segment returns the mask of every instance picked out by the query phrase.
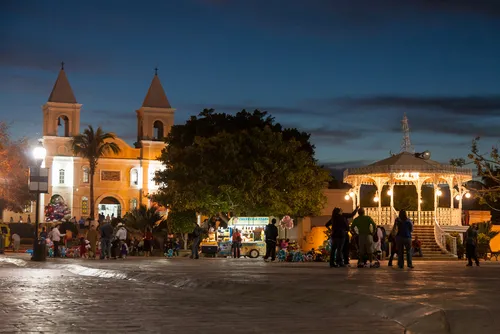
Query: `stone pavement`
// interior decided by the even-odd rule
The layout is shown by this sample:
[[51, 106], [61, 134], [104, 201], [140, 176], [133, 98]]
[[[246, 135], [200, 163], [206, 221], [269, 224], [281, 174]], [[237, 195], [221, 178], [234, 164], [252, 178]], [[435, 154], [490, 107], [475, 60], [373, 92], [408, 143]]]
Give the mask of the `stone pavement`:
[[0, 331], [83, 332], [150, 332], [165, 333], [174, 331], [184, 333], [312, 333], [318, 332], [353, 333], [442, 333], [495, 333], [500, 328], [495, 316], [499, 309], [496, 299], [500, 288], [497, 283], [500, 272], [500, 265], [494, 262], [485, 264], [480, 268], [464, 268], [464, 262], [420, 262], [415, 270], [401, 270], [384, 267], [378, 269], [328, 268], [323, 263], [265, 263], [260, 260], [230, 259], [171, 260], [156, 258], [101, 261], [64, 259], [50, 260], [45, 263], [33, 263], [20, 258], [0, 257], [0, 291], [4, 291], [0, 303], [3, 314]]

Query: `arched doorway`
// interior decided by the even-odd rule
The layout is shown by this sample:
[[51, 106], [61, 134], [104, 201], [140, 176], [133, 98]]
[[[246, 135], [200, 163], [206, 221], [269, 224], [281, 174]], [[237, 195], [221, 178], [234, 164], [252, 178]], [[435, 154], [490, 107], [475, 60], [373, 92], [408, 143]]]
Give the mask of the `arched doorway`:
[[157, 121], [154, 122], [153, 127], [153, 134], [154, 140], [163, 140], [164, 136], [163, 129], [163, 124], [162, 122], [157, 120]]
[[104, 217], [110, 216], [111, 217], [118, 218], [116, 217], [121, 217], [121, 205], [119, 201], [114, 197], [109, 196], [104, 198], [103, 198], [98, 205], [98, 213], [104, 215]]

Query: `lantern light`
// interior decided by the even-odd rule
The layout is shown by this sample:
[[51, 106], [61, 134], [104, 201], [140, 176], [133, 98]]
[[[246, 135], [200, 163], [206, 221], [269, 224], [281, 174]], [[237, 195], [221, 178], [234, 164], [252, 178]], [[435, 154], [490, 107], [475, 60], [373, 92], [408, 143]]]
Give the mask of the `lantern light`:
[[387, 195], [390, 196], [394, 195], [393, 194], [393, 192], [391, 189], [387, 191]]
[[375, 201], [373, 202], [378, 202], [379, 201], [379, 197], [377, 196], [375, 196], [373, 200]]
[[460, 200], [461, 196], [460, 198], [460, 195], [458, 195], [454, 198], [457, 200]]
[[470, 198], [471, 196], [471, 194], [470, 193], [466, 193], [465, 196], [466, 198]]
[[350, 198], [350, 196], [349, 195], [345, 195], [344, 199], [345, 197], [345, 200], [349, 200]]
[[438, 189], [436, 192], [437, 197], [438, 196], [441, 196], [442, 195], [442, 191]]
[[356, 194], [352, 191], [350, 191], [349, 194], [350, 197], [354, 197], [355, 195]]

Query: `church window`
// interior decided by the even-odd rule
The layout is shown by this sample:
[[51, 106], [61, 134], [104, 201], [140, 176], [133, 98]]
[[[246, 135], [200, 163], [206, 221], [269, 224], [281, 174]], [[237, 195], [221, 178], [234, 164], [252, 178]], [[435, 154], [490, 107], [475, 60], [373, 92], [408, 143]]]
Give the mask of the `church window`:
[[88, 167], [84, 167], [83, 170], [83, 183], [89, 183], [89, 169]]
[[65, 171], [64, 169], [60, 169], [59, 172], [59, 184], [64, 184], [65, 182]]
[[134, 198], [130, 200], [130, 210], [133, 210], [137, 208], [138, 204], [138, 203], [137, 199]]
[[154, 140], [163, 140], [164, 138], [163, 127], [164, 129], [163, 123], [160, 121], [155, 121], [153, 125], [153, 134]]
[[81, 206], [82, 215], [84, 215], [88, 214], [88, 198], [86, 197], [82, 197], [82, 201]]
[[139, 181], [138, 174], [138, 170], [134, 168], [135, 169], [131, 169], [130, 175], [131, 185], [135, 185], [134, 186], [138, 185]]

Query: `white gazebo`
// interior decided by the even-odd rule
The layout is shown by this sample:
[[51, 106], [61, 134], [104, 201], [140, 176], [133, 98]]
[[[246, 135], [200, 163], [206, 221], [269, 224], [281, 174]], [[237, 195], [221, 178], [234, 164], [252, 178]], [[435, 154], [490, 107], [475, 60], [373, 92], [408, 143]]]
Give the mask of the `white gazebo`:
[[[378, 208], [366, 208], [378, 224], [391, 226], [397, 213], [394, 207], [394, 186], [399, 185], [415, 185], [418, 199], [417, 211], [409, 211], [408, 215], [416, 225], [432, 225], [436, 222], [442, 226], [461, 226], [462, 208], [463, 197], [471, 197], [464, 186], [467, 181], [472, 180], [472, 170], [443, 164], [429, 159], [430, 153], [426, 152], [414, 154], [409, 152], [403, 152], [374, 163], [365, 167], [349, 169], [344, 172], [344, 182], [352, 186], [348, 193], [346, 198], [352, 200], [354, 209], [360, 202], [360, 190], [362, 185], [374, 185], [376, 189], [376, 194], [373, 200], [378, 203]], [[431, 185], [434, 189], [434, 211], [421, 211], [422, 200], [421, 195], [423, 185]], [[450, 207], [439, 207], [439, 198], [442, 194], [441, 186], [447, 186], [450, 190]], [[387, 195], [390, 196], [390, 207], [382, 207], [381, 197], [384, 185], [388, 187]], [[457, 200], [458, 205], [455, 209], [455, 200]]]
[[[462, 225], [462, 208], [463, 198], [471, 198], [470, 194], [465, 187], [465, 183], [472, 180], [472, 170], [439, 163], [430, 159], [430, 152], [414, 153], [410, 143], [408, 124], [406, 114], [402, 122], [403, 126], [404, 138], [401, 147], [401, 153], [392, 155], [387, 158], [364, 167], [348, 169], [344, 173], [343, 181], [353, 187], [346, 193], [346, 200], [351, 200], [353, 208], [360, 205], [360, 190], [363, 185], [371, 185], [376, 187], [376, 193], [373, 199], [378, 205], [377, 207], [365, 208], [365, 212], [373, 218], [378, 225], [392, 225], [398, 213], [394, 207], [394, 186], [399, 185], [415, 185], [418, 198], [417, 211], [407, 211], [409, 218], [417, 225], [434, 226], [434, 232], [437, 244], [441, 247], [446, 246], [446, 238], [452, 238], [448, 232], [464, 232], [467, 228]], [[421, 207], [422, 199], [422, 188], [425, 184], [434, 188], [434, 206], [432, 211], [422, 211]], [[442, 186], [448, 187], [450, 191], [450, 202], [448, 207], [439, 207], [439, 197], [443, 195]], [[390, 196], [390, 207], [383, 207], [381, 198], [384, 195]], [[388, 187], [387, 194], [382, 194], [384, 185]], [[456, 239], [453, 248], [452, 252], [456, 253]], [[455, 199], [459, 203], [455, 208]]]

